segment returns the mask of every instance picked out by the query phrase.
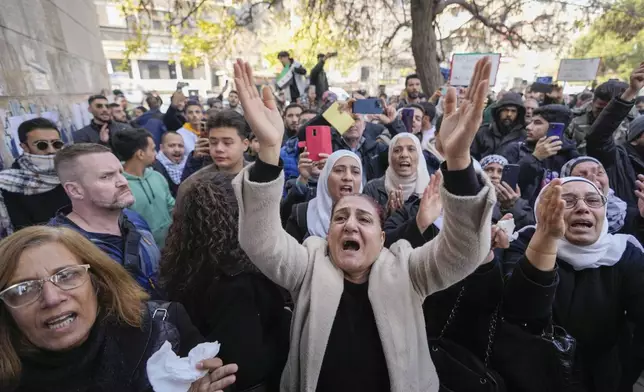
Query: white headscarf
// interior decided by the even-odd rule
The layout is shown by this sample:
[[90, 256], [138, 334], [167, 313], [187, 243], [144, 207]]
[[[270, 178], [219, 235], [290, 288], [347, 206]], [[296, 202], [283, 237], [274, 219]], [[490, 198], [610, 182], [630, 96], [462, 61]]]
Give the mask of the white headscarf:
[[[362, 180], [362, 166], [360, 158], [354, 153], [349, 150], [339, 150], [330, 155], [319, 177], [317, 184], [316, 197], [309, 201], [307, 209], [307, 221], [308, 231], [310, 235], [325, 238], [328, 232], [332, 207], [333, 203], [328, 187], [328, 178], [337, 161], [341, 158], [346, 157], [352, 157], [359, 165], [361, 172], [360, 177]], [[359, 193], [362, 193], [363, 185], [361, 180]]]
[[[637, 246], [640, 250], [644, 250], [638, 240], [634, 237], [630, 235], [618, 234], [609, 234], [606, 213], [606, 206], [604, 206], [604, 217], [600, 237], [594, 244], [582, 246], [572, 244], [565, 237], [558, 240], [558, 246], [557, 257], [569, 264], [577, 271], [592, 268], [598, 268], [602, 266], [613, 266], [620, 260], [629, 242]], [[562, 179], [562, 184], [577, 181], [584, 182], [591, 185], [600, 195], [604, 195], [593, 183], [586, 179], [581, 177], [566, 177]], [[537, 210], [541, 196], [549, 185], [543, 188], [536, 200], [534, 210], [535, 218], [537, 218]], [[535, 228], [535, 226], [530, 226], [523, 229], [531, 228]]]
[[[405, 201], [413, 194], [420, 196], [428, 185], [430, 179], [419, 138], [411, 133], [398, 133], [391, 141], [389, 145], [388, 161], [389, 165], [385, 174], [385, 188], [388, 193], [398, 189], [399, 185], [402, 187], [403, 197]], [[402, 138], [408, 138], [412, 140], [416, 147], [416, 151], [418, 156], [416, 173], [406, 178], [399, 176], [395, 171], [392, 165], [392, 159], [393, 151], [397, 143]]]

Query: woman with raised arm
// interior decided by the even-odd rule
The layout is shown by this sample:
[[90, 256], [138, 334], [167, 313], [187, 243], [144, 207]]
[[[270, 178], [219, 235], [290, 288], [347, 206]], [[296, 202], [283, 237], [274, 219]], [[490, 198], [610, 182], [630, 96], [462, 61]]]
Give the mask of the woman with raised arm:
[[284, 124], [270, 91], [265, 86], [260, 97], [250, 66], [240, 60], [235, 65], [235, 79], [247, 119], [261, 145], [258, 160], [239, 174], [233, 182], [239, 205], [239, 243], [253, 263], [270, 279], [290, 291], [295, 302], [289, 356], [281, 381], [281, 391], [357, 391], [438, 392], [439, 383], [429, 352], [422, 309], [423, 300], [432, 293], [445, 288], [466, 277], [484, 261], [491, 247], [491, 213], [496, 202], [494, 189], [484, 175], [475, 172], [469, 150], [481, 121], [490, 72], [490, 61], [486, 58], [477, 63], [469, 92], [456, 112], [456, 91], [450, 87], [446, 100], [446, 112], [439, 139], [447, 161], [442, 165], [443, 181], [437, 175], [426, 191], [429, 196], [440, 192], [444, 208], [443, 228], [437, 238], [414, 250], [407, 241], [399, 241], [389, 249], [384, 248], [383, 211], [371, 198], [363, 195], [348, 195], [340, 198], [331, 211], [330, 224], [326, 238], [310, 237], [301, 245], [283, 230], [280, 223], [279, 206], [284, 181], [279, 154]]

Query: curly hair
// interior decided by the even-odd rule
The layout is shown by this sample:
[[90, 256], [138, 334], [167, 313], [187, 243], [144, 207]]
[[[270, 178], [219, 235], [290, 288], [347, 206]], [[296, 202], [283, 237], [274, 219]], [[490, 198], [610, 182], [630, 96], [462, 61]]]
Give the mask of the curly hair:
[[205, 299], [203, 294], [223, 275], [231, 276], [243, 272], [259, 273], [240, 246], [238, 240], [238, 207], [231, 184], [232, 176], [217, 172], [213, 172], [203, 176], [199, 181], [191, 183], [180, 203], [175, 208], [173, 222], [170, 227], [162, 254], [161, 274], [161, 282], [170, 300], [182, 303], [191, 315], [193, 310], [197, 312], [204, 310], [200, 301]]

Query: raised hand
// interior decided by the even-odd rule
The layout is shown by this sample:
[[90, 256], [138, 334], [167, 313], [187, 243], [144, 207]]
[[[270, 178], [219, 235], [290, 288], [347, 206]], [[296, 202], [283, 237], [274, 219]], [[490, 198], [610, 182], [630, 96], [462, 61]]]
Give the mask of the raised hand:
[[442, 173], [439, 171], [430, 177], [430, 182], [423, 194], [416, 218], [416, 222], [420, 233], [424, 233], [427, 229], [440, 215], [442, 211], [442, 201], [440, 195], [440, 184], [442, 177]]
[[101, 142], [106, 144], [109, 143], [110, 134], [109, 125], [107, 122], [102, 125], [99, 133], [99, 137]]
[[[496, 225], [492, 225], [492, 236], [491, 234], [492, 241], [492, 249], [505, 249], [509, 248], [509, 235], [502, 229]], [[512, 214], [506, 214], [499, 220], [502, 221], [514, 219]]]
[[386, 101], [383, 98], [381, 101], [383, 109], [383, 113], [378, 115], [378, 118], [381, 123], [386, 125], [391, 123], [395, 120], [396, 116], [396, 109], [394, 105], [387, 105]]
[[274, 165], [279, 165], [279, 154], [282, 140], [284, 133], [284, 124], [278, 109], [272, 92], [268, 86], [263, 86], [261, 97], [256, 87], [252, 69], [249, 64], [241, 60], [238, 60], [234, 66], [235, 82], [243, 110], [244, 109], [245, 117], [258, 140], [262, 148], [259, 153], [259, 158], [264, 162]]
[[644, 88], [644, 62], [642, 62], [637, 69], [636, 68], [630, 76], [629, 87], [623, 94], [620, 98], [626, 101], [631, 101], [635, 99], [642, 88]]
[[404, 204], [402, 186], [399, 186], [399, 188], [390, 192], [387, 204], [387, 210], [389, 216], [398, 209], [402, 208]]
[[299, 181], [306, 184], [311, 177], [313, 168], [314, 167], [313, 162], [309, 157], [309, 152], [305, 150], [299, 155], [298, 165]]
[[477, 62], [471, 80], [469, 87], [457, 111], [456, 106], [456, 89], [449, 86], [444, 102], [444, 115], [439, 134], [437, 138], [437, 143], [442, 149], [449, 170], [463, 170], [471, 164], [470, 149], [473, 140], [482, 122], [482, 118], [489, 86], [489, 81], [491, 70], [491, 63], [489, 57], [484, 57]]
[[564, 211], [565, 203], [562, 199], [562, 188], [560, 179], [555, 179], [546, 188], [540, 198], [538, 205], [536, 206], [537, 232], [552, 239], [558, 239], [564, 236], [566, 228], [564, 217]]
[[639, 175], [637, 176], [636, 187], [635, 193], [638, 199], [638, 209], [641, 217], [644, 217], [644, 175]]

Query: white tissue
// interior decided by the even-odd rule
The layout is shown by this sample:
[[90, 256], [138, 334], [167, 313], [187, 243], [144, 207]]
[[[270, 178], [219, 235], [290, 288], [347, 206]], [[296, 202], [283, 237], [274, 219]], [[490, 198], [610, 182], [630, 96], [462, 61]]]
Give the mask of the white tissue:
[[213, 358], [217, 355], [220, 349], [219, 342], [199, 344], [189, 352], [188, 357], [180, 358], [172, 351], [172, 346], [167, 340], [159, 350], [150, 357], [147, 363], [147, 372], [148, 378], [155, 392], [186, 392], [190, 389], [191, 384], [207, 374], [207, 370], [201, 370], [197, 369], [197, 365], [200, 361]]
[[496, 226], [502, 230], [508, 235], [510, 243], [518, 238], [518, 233], [514, 232], [516, 225], [515, 227], [515, 222], [513, 218], [512, 219], [506, 220], [502, 220], [497, 222]]

